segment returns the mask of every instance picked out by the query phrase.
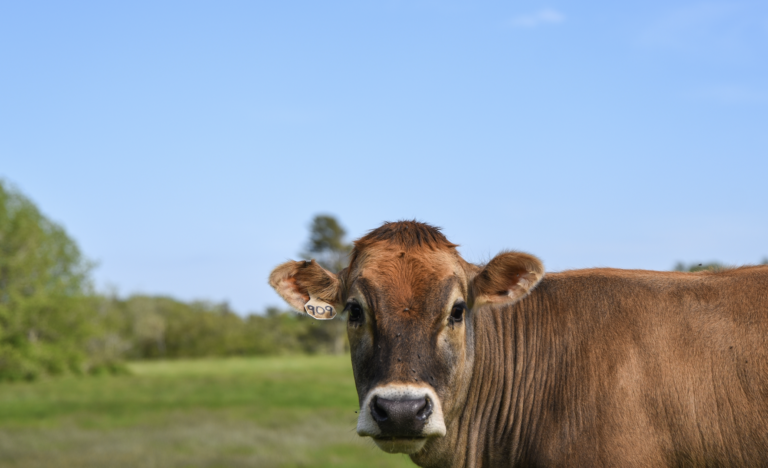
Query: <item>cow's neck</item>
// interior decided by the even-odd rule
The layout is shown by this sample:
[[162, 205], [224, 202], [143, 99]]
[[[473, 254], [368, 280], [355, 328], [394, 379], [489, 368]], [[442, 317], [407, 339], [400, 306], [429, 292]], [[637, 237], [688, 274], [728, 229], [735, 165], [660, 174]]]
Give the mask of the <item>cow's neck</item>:
[[474, 371], [464, 410], [458, 422], [451, 425], [445, 437], [435, 441], [435, 446], [431, 447], [429, 457], [414, 457], [415, 463], [425, 467], [447, 466], [469, 468], [511, 466], [523, 460], [537, 442], [537, 423], [542, 419], [544, 398], [550, 391], [551, 383], [545, 380], [552, 370], [553, 348], [550, 317], [544, 296], [535, 292], [515, 306], [500, 308], [487, 308], [475, 312], [473, 323], [475, 338]]

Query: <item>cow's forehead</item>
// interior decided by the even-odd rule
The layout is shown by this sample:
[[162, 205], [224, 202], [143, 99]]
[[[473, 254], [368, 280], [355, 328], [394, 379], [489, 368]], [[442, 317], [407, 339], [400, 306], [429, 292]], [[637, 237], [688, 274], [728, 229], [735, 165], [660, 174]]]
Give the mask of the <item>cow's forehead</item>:
[[425, 299], [437, 289], [441, 290], [450, 285], [465, 289], [466, 270], [462, 258], [452, 249], [405, 249], [386, 244], [371, 246], [357, 254], [350, 268], [350, 285], [364, 289], [368, 295], [377, 292], [384, 293], [388, 307], [397, 307], [408, 308]]

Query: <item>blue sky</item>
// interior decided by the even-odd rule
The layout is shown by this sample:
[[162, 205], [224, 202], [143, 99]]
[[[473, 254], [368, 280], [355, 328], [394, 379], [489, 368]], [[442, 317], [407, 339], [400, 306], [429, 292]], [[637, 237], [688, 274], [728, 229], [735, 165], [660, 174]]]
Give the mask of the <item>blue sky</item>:
[[372, 1], [348, 2], [1, 2], [0, 7], [0, 175], [32, 198], [48, 216], [64, 225], [89, 257], [99, 263], [95, 276], [99, 289], [111, 284], [122, 294], [137, 292], [169, 294], [184, 299], [228, 300], [241, 314], [283, 304], [265, 283], [271, 267], [299, 254], [314, 213], [336, 214], [354, 239], [387, 220], [416, 218], [440, 226], [469, 261], [485, 261], [504, 248], [538, 254], [550, 271], [596, 266], [669, 270], [676, 262], [719, 260], [731, 264], [757, 263], [768, 253], [768, 2], [628, 1], [624, 2]]

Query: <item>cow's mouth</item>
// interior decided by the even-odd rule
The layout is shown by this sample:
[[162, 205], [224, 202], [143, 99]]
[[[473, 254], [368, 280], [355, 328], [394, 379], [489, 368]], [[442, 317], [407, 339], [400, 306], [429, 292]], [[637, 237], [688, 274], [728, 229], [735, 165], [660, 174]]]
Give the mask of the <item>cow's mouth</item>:
[[389, 453], [400, 453], [413, 454], [421, 450], [426, 442], [427, 438], [425, 437], [372, 437], [377, 446], [382, 450]]
[[374, 440], [385, 442], [385, 441], [402, 442], [407, 442], [424, 441], [428, 438], [424, 437], [373, 437]]

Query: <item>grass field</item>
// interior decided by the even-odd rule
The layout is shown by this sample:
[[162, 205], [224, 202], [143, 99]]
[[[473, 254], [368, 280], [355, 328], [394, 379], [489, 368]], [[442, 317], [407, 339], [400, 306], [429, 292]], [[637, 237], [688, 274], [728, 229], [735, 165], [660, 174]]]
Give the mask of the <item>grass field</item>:
[[414, 466], [406, 456], [384, 454], [369, 440], [359, 438], [355, 432], [357, 400], [348, 356], [304, 356], [136, 363], [130, 365], [132, 375], [53, 379], [30, 383], [0, 383], [0, 468], [100, 467], [399, 467]]

